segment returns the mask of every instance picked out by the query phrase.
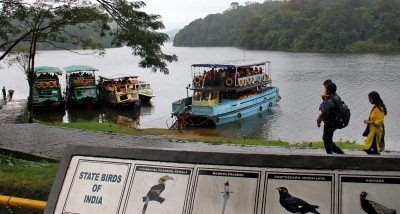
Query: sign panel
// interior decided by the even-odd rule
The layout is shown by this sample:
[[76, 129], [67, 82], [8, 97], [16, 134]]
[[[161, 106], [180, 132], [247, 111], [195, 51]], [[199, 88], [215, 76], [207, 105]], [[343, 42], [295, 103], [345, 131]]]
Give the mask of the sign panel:
[[334, 213], [334, 174], [313, 174], [291, 173], [286, 173], [266, 172], [266, 185], [264, 205], [264, 214], [285, 214], [289, 212], [292, 213]]
[[[253, 214], [314, 213], [334, 214], [345, 213], [395, 213], [400, 211], [398, 196], [400, 191], [400, 178], [398, 168], [399, 158], [328, 156], [294, 156], [239, 154], [227, 154], [201, 153], [182, 151], [172, 151], [141, 149], [119, 149], [84, 147], [79, 147], [66, 155], [51, 191], [45, 213], [114, 214], [140, 213], [209, 214], [242, 213]], [[368, 168], [362, 168], [366, 158], [370, 158]], [[351, 165], [350, 169], [345, 168], [346, 163]], [[324, 162], [321, 167], [317, 163]]]
[[261, 171], [251, 171], [233, 170], [235, 169], [228, 170], [221, 168], [209, 169], [199, 168], [197, 172], [194, 184], [192, 204], [192, 208], [189, 213], [197, 214], [208, 213], [248, 213], [248, 214], [257, 212], [258, 204], [258, 196], [260, 189], [260, 185]]
[[[400, 177], [378, 176], [344, 175], [340, 175], [340, 207], [341, 213], [395, 213], [394, 210], [398, 212], [400, 211], [399, 195], [400, 191]], [[389, 212], [380, 212], [377, 210], [386, 210]]]
[[189, 168], [164, 165], [143, 165], [139, 164], [135, 166], [135, 170], [133, 178], [128, 191], [128, 195], [123, 213], [165, 213], [168, 209], [168, 213], [184, 213], [186, 205], [187, 198], [189, 194], [189, 187], [193, 168]]
[[61, 197], [65, 197], [64, 203], [57, 205], [56, 213], [78, 213], [82, 214], [87, 213], [105, 213], [117, 213], [121, 209], [121, 205], [125, 189], [132, 164], [121, 162], [107, 161], [84, 159], [75, 160], [76, 164], [76, 168], [71, 168], [66, 177], [70, 180], [70, 186], [65, 186], [62, 191]]

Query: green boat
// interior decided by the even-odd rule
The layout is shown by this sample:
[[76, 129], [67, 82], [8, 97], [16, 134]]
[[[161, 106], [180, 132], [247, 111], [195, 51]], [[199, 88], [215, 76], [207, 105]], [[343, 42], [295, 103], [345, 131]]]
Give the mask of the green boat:
[[96, 81], [95, 76], [95, 72], [99, 70], [90, 66], [82, 65], [71, 65], [73, 66], [64, 67], [66, 74], [66, 92], [67, 102], [68, 106], [90, 105], [94, 105], [98, 104], [99, 99]]
[[62, 95], [62, 92], [59, 80], [59, 76], [63, 74], [62, 70], [56, 67], [44, 66], [39, 66], [34, 68], [35, 74], [36, 75], [35, 82], [33, 88], [33, 107], [64, 107], [64, 99]]

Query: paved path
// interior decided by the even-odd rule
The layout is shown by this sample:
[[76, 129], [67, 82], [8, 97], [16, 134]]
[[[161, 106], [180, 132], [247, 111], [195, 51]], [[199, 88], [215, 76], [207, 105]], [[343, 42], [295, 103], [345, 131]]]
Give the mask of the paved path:
[[[38, 124], [0, 124], [0, 148], [34, 155], [57, 160], [61, 159], [63, 152], [68, 145], [83, 145], [128, 148], [131, 147], [162, 148], [167, 149], [169, 148], [187, 151], [210, 151], [229, 152], [252, 153], [271, 153], [275, 154], [280, 153], [303, 154], [325, 154], [325, 151], [321, 149], [303, 149], [259, 146], [245, 146], [225, 144], [218, 145], [206, 143], [201, 143], [170, 141], [161, 137], [147, 136], [135, 136], [82, 130], [69, 128], [55, 127]], [[360, 151], [344, 151], [348, 154], [364, 154]], [[394, 156], [394, 153], [389, 154]]]
[[[52, 159], [60, 160], [66, 147], [71, 144], [95, 146], [116, 147], [128, 148], [133, 147], [170, 148], [188, 151], [209, 151], [230, 152], [253, 153], [271, 153], [275, 154], [279, 153], [302, 154], [325, 154], [325, 151], [321, 149], [303, 149], [259, 146], [245, 146], [225, 144], [218, 145], [205, 143], [199, 143], [171, 141], [163, 137], [135, 136], [82, 130], [69, 128], [55, 127], [38, 124], [21, 124], [15, 123], [23, 112], [21, 106], [24, 106], [23, 101], [13, 101], [4, 106], [0, 111], [0, 149], [10, 150]], [[344, 151], [348, 154], [359, 154], [364, 155], [363, 151]], [[390, 153], [389, 155], [398, 155], [398, 153]]]
[[0, 124], [20, 123], [21, 122], [21, 118], [24, 112], [24, 107], [26, 106], [27, 100], [15, 100], [9, 101], [5, 105], [4, 100], [0, 100], [2, 107], [0, 110]]

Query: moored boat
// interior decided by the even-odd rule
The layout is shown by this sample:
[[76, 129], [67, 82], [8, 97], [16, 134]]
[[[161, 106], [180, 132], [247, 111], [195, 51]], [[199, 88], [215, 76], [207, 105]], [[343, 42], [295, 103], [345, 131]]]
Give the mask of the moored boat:
[[109, 77], [99, 76], [99, 90], [100, 98], [104, 103], [114, 107], [131, 107], [135, 105], [140, 103], [139, 93], [136, 89], [137, 79], [136, 81], [137, 76], [119, 76]]
[[96, 83], [95, 72], [99, 70], [90, 66], [82, 65], [71, 65], [73, 66], [64, 67], [66, 74], [66, 91], [67, 103], [69, 106], [84, 105], [95, 105], [99, 102], [98, 96], [98, 92]]
[[182, 116], [187, 125], [196, 126], [210, 126], [220, 125], [240, 120], [266, 110], [277, 103], [280, 99], [278, 92], [278, 87], [272, 86], [271, 73], [271, 62], [267, 61], [233, 61], [229, 62], [204, 64], [194, 64], [191, 66], [192, 78], [192, 83], [187, 89], [193, 90], [193, 95], [179, 100], [172, 103], [172, 115], [176, 117]]
[[62, 95], [62, 92], [59, 80], [59, 76], [63, 74], [62, 70], [56, 67], [44, 66], [39, 66], [34, 68], [35, 73], [36, 77], [35, 78], [35, 82], [33, 88], [33, 107], [64, 107], [64, 99]]
[[154, 92], [149, 82], [139, 80], [136, 84], [136, 91], [137, 89], [139, 93], [139, 97], [141, 101], [148, 101], [154, 97], [155, 97]]

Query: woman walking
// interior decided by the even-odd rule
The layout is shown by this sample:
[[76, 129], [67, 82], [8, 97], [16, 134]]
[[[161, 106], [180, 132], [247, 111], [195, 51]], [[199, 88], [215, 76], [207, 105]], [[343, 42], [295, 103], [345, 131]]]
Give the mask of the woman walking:
[[364, 149], [367, 154], [374, 154], [379, 155], [382, 150], [383, 152], [384, 146], [384, 137], [385, 133], [384, 128], [384, 117], [387, 113], [387, 109], [380, 96], [376, 91], [371, 91], [368, 95], [369, 102], [374, 105], [369, 116], [369, 118], [364, 120], [364, 124], [367, 124], [367, 127], [363, 135], [367, 137], [364, 143]]

